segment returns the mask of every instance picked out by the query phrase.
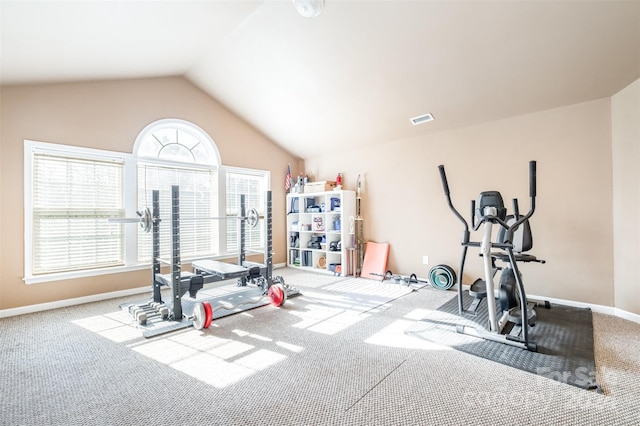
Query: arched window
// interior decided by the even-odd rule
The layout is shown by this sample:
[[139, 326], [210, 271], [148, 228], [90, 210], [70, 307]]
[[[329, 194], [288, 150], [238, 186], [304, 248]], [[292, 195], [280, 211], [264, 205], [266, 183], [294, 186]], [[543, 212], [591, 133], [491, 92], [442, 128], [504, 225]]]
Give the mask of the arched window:
[[139, 158], [177, 162], [190, 163], [219, 168], [221, 164], [220, 155], [214, 142], [209, 135], [196, 125], [185, 120], [173, 119], [162, 119], [154, 122], [145, 127], [138, 136], [134, 145], [134, 155]]
[[[181, 222], [180, 227], [181, 255], [185, 258], [204, 256], [214, 256], [220, 254], [220, 235], [224, 233], [224, 224], [205, 218], [220, 217], [221, 206], [218, 188], [219, 171], [221, 164], [220, 155], [214, 142], [208, 134], [196, 125], [187, 121], [176, 119], [162, 119], [149, 124], [139, 133], [134, 145], [134, 153], [137, 165], [137, 199], [139, 210], [151, 206], [152, 190], [157, 189], [160, 193], [160, 217], [169, 217], [171, 201], [171, 185], [179, 185]], [[138, 231], [138, 262], [148, 262], [152, 257], [151, 234]], [[170, 226], [160, 226], [160, 244], [162, 257], [169, 257], [171, 246]]]

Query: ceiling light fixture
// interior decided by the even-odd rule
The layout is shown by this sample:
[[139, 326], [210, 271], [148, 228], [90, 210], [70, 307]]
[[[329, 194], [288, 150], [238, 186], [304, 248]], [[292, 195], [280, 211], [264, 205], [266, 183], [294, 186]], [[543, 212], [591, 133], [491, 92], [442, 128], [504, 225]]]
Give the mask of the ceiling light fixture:
[[292, 0], [293, 3], [297, 11], [301, 16], [309, 18], [316, 17], [321, 14], [324, 6], [324, 0]]
[[417, 125], [428, 122], [433, 121], [434, 119], [433, 115], [430, 113], [428, 113], [423, 115], [412, 118], [410, 120], [414, 126]]

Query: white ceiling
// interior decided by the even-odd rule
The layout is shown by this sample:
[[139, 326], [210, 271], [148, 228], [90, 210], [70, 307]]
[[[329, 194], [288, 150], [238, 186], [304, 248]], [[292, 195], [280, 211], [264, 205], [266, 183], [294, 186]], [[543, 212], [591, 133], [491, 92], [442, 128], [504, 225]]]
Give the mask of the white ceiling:
[[[609, 96], [640, 77], [640, 1], [482, 1], [326, 0], [323, 13], [314, 19], [298, 16], [290, 0], [245, 1], [239, 0], [216, 1], [0, 1], [0, 84], [8, 84], [183, 75], [293, 154], [305, 158], [331, 153], [334, 149], [363, 147]], [[408, 119], [430, 111], [437, 120], [414, 127]]]

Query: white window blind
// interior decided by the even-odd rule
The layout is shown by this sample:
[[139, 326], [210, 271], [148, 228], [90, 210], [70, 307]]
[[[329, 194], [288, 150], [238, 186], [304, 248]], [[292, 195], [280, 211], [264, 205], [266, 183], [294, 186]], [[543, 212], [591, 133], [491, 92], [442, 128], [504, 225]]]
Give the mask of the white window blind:
[[[265, 216], [265, 199], [266, 177], [261, 174], [252, 174], [237, 172], [228, 172], [226, 176], [226, 215], [240, 215], [240, 194], [245, 194], [247, 214], [251, 208], [255, 208], [260, 216]], [[245, 225], [245, 249], [262, 250], [265, 239], [265, 232], [264, 219], [260, 218], [258, 225], [254, 228]], [[237, 252], [239, 248], [238, 237], [239, 221], [235, 220], [227, 220], [227, 252]]]
[[124, 216], [123, 201], [123, 162], [78, 158], [72, 156], [43, 153], [34, 153], [33, 163], [32, 200], [32, 275], [90, 269], [124, 264], [122, 227], [114, 228], [107, 220], [111, 217], [120, 217]]
[[[218, 217], [218, 208], [217, 174], [215, 169], [209, 168], [194, 168], [148, 163], [138, 163], [138, 210], [143, 210], [147, 207], [152, 211], [152, 190], [159, 190], [160, 200], [159, 199], [160, 218], [163, 219], [160, 225], [160, 256], [168, 260], [171, 255], [171, 185], [179, 185], [180, 221], [180, 246], [182, 258], [190, 258], [211, 256], [218, 254], [218, 222], [207, 218]], [[138, 241], [138, 261], [143, 262], [150, 262], [152, 257], [152, 234], [139, 230]]]

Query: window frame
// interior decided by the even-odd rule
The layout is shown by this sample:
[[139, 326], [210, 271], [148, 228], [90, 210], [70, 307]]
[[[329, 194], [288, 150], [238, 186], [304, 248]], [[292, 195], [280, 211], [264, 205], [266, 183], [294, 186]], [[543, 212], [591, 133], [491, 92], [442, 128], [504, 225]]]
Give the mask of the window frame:
[[[139, 173], [139, 168], [141, 164], [153, 166], [168, 169], [179, 169], [191, 171], [201, 171], [216, 174], [215, 181], [218, 185], [211, 188], [218, 188], [221, 170], [223, 170], [218, 166], [212, 172], [212, 168], [198, 164], [194, 164], [174, 162], [160, 161], [142, 157], [138, 157], [136, 163], [136, 198], [141, 190], [141, 185], [145, 185], [137, 180]], [[217, 254], [189, 256], [184, 249], [184, 245], [181, 245], [181, 261], [188, 262], [200, 258], [221, 258], [220, 243], [218, 236], [217, 250]], [[165, 204], [161, 200], [160, 211], [160, 217], [168, 218], [171, 213], [169, 205]], [[135, 260], [139, 263], [150, 264], [152, 260], [146, 261], [146, 256], [140, 257], [140, 247], [136, 244], [138, 250], [137, 255]], [[212, 221], [218, 235], [223, 232], [222, 221]], [[171, 188], [169, 185], [160, 191], [162, 195], [163, 190], [170, 194]], [[169, 256], [170, 250], [170, 246], [163, 250], [165, 251], [165, 256]], [[140, 206], [140, 208], [152, 208], [150, 202], [148, 205]], [[162, 235], [165, 230], [161, 228], [161, 241], [164, 239]], [[140, 235], [140, 230], [136, 234], [137, 239]], [[166, 235], [170, 231], [166, 228]], [[138, 197], [135, 204], [138, 205]], [[219, 211], [214, 214], [219, 215]], [[145, 187], [144, 192], [148, 189]], [[220, 203], [218, 199], [217, 204]], [[161, 246], [161, 252], [163, 251]]]
[[[123, 182], [127, 181], [128, 175], [127, 170], [134, 158], [129, 154], [90, 148], [80, 147], [28, 140], [24, 140], [24, 262], [24, 283], [33, 284], [45, 282], [95, 276], [144, 269], [141, 265], [131, 265], [127, 263], [130, 246], [125, 234], [124, 241], [124, 265], [59, 272], [52, 272], [33, 275], [33, 237], [34, 233], [33, 224], [33, 207], [34, 184], [33, 180], [34, 160], [36, 153], [59, 155], [86, 160], [109, 161], [123, 162]], [[123, 204], [125, 212], [125, 216], [129, 216], [126, 199], [124, 199]]]
[[[266, 170], [254, 169], [250, 169], [232, 166], [221, 166], [222, 178], [219, 178], [219, 191], [223, 191], [224, 195], [224, 199], [220, 203], [220, 212], [226, 215], [227, 207], [227, 179], [229, 174], [234, 174], [254, 176], [264, 179], [262, 191], [265, 192], [265, 197], [264, 201], [266, 202], [266, 191], [271, 187], [270, 172]], [[237, 251], [228, 252], [227, 233], [225, 228], [225, 232], [221, 232], [220, 239], [220, 244], [225, 248], [226, 257], [237, 255]], [[266, 251], [266, 220], [261, 218], [257, 226], [264, 227], [264, 237], [259, 248], [252, 247], [251, 250]], [[254, 208], [266, 218], [266, 204], [259, 206], [252, 206], [248, 200], [247, 210]]]
[[[123, 163], [123, 177], [124, 186], [122, 200], [125, 218], [136, 217], [138, 199], [138, 166], [141, 162], [180, 167], [206, 168], [202, 163], [185, 163], [162, 159], [154, 159], [142, 156], [136, 156], [136, 145], [148, 129], [157, 128], [159, 124], [187, 126], [201, 131], [211, 143], [212, 152], [219, 163], [217, 165], [218, 215], [225, 216], [227, 208], [227, 178], [230, 173], [244, 175], [256, 176], [264, 180], [262, 186], [265, 192], [271, 188], [270, 171], [223, 165], [215, 142], [200, 128], [189, 122], [177, 119], [165, 119], [155, 121], [147, 126], [139, 134], [133, 147], [132, 153], [127, 153], [24, 139], [24, 274], [23, 281], [27, 284], [34, 284], [143, 270], [151, 268], [151, 262], [142, 262], [138, 260], [138, 223], [123, 224], [123, 235], [124, 265], [59, 272], [33, 274], [33, 237], [34, 233], [33, 222], [33, 201], [34, 187], [33, 183], [34, 157], [36, 153], [47, 153], [88, 160], [106, 161], [117, 161]], [[228, 251], [226, 220], [215, 221], [219, 224], [218, 255], [206, 257], [214, 259], [229, 259], [238, 256], [237, 250]], [[265, 250], [267, 236], [265, 227], [260, 249], [252, 248], [252, 250]], [[256, 206], [248, 205], [249, 209], [254, 207], [261, 212], [265, 206]], [[260, 219], [259, 226], [266, 226], [264, 219]], [[186, 263], [194, 259], [185, 257], [182, 261]]]
[[[132, 150], [132, 154], [138, 159], [145, 161], [154, 161], [165, 164], [175, 164], [180, 165], [191, 164], [202, 167], [211, 166], [219, 168], [222, 167], [222, 160], [217, 146], [211, 137], [205, 131], [195, 124], [185, 120], [174, 118], [166, 118], [153, 121], [143, 128], [136, 137]], [[171, 128], [193, 134], [201, 141], [205, 141], [209, 143], [205, 150], [209, 152], [212, 161], [208, 163], [203, 163], [197, 162], [189, 163], [159, 158], [158, 156], [154, 157], [140, 154], [141, 146], [145, 141], [149, 135], [153, 135], [153, 131], [160, 131], [165, 130]]]

